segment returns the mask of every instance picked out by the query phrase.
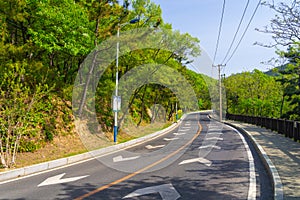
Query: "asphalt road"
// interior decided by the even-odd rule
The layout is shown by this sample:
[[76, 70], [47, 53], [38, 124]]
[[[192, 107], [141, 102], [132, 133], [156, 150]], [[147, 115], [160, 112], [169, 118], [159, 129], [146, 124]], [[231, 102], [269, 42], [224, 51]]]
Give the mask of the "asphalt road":
[[208, 118], [207, 114], [194, 113], [187, 116], [177, 128], [164, 135], [147, 142], [129, 148], [87, 161], [8, 182], [0, 183], [0, 199], [120, 199], [163, 199], [167, 200], [182, 199], [273, 199], [271, 183], [266, 171], [253, 147], [242, 135], [232, 128]]

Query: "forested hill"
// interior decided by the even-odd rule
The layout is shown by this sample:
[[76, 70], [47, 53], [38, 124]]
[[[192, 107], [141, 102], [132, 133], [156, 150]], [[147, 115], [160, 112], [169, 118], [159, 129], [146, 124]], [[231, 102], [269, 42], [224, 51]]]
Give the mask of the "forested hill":
[[[12, 167], [17, 163], [16, 156], [17, 152], [34, 152], [51, 142], [56, 138], [77, 134], [74, 127], [74, 116], [72, 110], [72, 94], [74, 82], [85, 59], [94, 49], [100, 47], [109, 38], [117, 34], [118, 24], [123, 24], [121, 34], [125, 31], [141, 28], [148, 28], [154, 34], [160, 34], [165, 36], [161, 46], [172, 46], [172, 51], [157, 49], [145, 49], [137, 50], [121, 56], [119, 60], [119, 79], [136, 66], [146, 63], [157, 63], [166, 65], [172, 70], [182, 74], [195, 91], [197, 103], [200, 109], [210, 109], [210, 100], [207, 87], [202, 76], [186, 68], [187, 57], [200, 55], [199, 40], [189, 35], [173, 30], [171, 25], [164, 22], [162, 15], [162, 11], [159, 6], [147, 0], [124, 1], [122, 6], [116, 0], [96, 1], [80, 0], [76, 1], [70, 0], [19, 0], [21, 1], [9, 0], [0, 2], [0, 24], [1, 30], [0, 53], [0, 92], [0, 167]], [[165, 121], [172, 121], [175, 113], [176, 104], [178, 100], [172, 91], [163, 85], [155, 84], [146, 84], [136, 90], [130, 101], [128, 112], [137, 127], [153, 122], [149, 110], [156, 104], [162, 105], [166, 112]], [[115, 87], [116, 69], [116, 61], [110, 64], [102, 75], [96, 88], [96, 113], [99, 125], [95, 127], [95, 132], [100, 128], [105, 134], [110, 142], [113, 125], [112, 96]], [[136, 18], [140, 19], [134, 24], [127, 23]], [[184, 109], [178, 104], [178, 110]], [[85, 103], [84, 109], [89, 110]], [[84, 103], [89, 102], [89, 98]]]
[[282, 71], [285, 71], [287, 67], [287, 65], [281, 65], [283, 66], [279, 66], [269, 70], [265, 72], [264, 73], [270, 76], [278, 76], [281, 74], [278, 72]]

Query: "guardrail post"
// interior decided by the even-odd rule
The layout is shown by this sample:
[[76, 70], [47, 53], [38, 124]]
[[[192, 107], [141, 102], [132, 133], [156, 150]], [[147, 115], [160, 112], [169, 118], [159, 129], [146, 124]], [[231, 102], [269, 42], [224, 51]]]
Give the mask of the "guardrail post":
[[296, 141], [297, 141], [297, 137], [296, 133], [297, 129], [296, 131], [297, 126], [297, 122], [295, 120], [293, 123], [293, 140]]
[[297, 140], [295, 141], [300, 141], [300, 122], [297, 122], [296, 134], [297, 138], [296, 137]]
[[280, 135], [281, 134], [280, 131], [280, 125], [281, 119], [277, 119], [277, 131]]
[[284, 121], [284, 130], [283, 128], [285, 137], [288, 137], [288, 132], [287, 127], [286, 123], [287, 125], [286, 120], [285, 118]]

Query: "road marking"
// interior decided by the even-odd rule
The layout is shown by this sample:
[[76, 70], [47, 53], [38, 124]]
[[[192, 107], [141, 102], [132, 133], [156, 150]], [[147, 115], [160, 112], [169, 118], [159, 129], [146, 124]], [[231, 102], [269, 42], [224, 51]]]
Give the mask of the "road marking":
[[199, 129], [197, 132], [187, 143], [175, 151], [174, 151], [167, 156], [145, 167], [137, 171], [112, 182], [106, 185], [102, 186], [83, 195], [76, 198], [75, 199], [75, 200], [79, 200], [92, 196], [92, 195], [104, 190], [113, 186], [129, 179], [151, 168], [170, 158], [175, 155], [179, 152], [185, 148], [195, 140], [200, 134], [202, 130], [202, 127], [199, 121], [198, 122]]
[[113, 162], [120, 162], [125, 161], [134, 160], [140, 157], [140, 156], [131, 157], [123, 158], [123, 156], [121, 155], [113, 158]]
[[36, 187], [38, 187], [50, 185], [59, 184], [70, 182], [76, 181], [80, 179], [82, 179], [88, 176], [90, 175], [87, 175], [83, 176], [68, 178], [62, 179], [62, 177], [66, 174], [64, 173], [58, 175], [51, 177], [50, 177], [45, 180]]
[[231, 126], [225, 125], [236, 132], [240, 137], [245, 147], [247, 153], [249, 164], [249, 183], [248, 198], [246, 199], [251, 200], [255, 200], [256, 198], [256, 177], [255, 168], [254, 159], [250, 149], [245, 139], [241, 133], [237, 130]]
[[191, 127], [181, 127], [178, 129], [185, 129], [189, 130]]
[[181, 197], [181, 196], [177, 191], [172, 184], [165, 184], [161, 185], [149, 187], [148, 187], [136, 190], [122, 198], [123, 199], [131, 198], [154, 193], [159, 193], [163, 200], [175, 200]]
[[185, 160], [179, 163], [178, 165], [188, 164], [191, 163], [198, 162], [202, 164], [205, 164], [207, 166], [211, 166], [212, 162], [204, 158], [199, 157], [197, 158], [196, 158]]
[[165, 146], [166, 145], [158, 145], [156, 146], [148, 145], [144, 147], [148, 149], [152, 149], [161, 148]]
[[205, 140], [219, 140], [223, 141], [223, 138], [215, 137], [208, 137], [210, 138], [205, 138]]
[[181, 130], [183, 129], [177, 131], [180, 132], [185, 132], [189, 130], [185, 129]]
[[171, 141], [179, 139], [180, 138], [174, 137], [176, 138], [164, 138], [163, 140], [167, 141]]
[[221, 147], [214, 145], [207, 145], [203, 146], [200, 146], [199, 149], [211, 148], [220, 149], [221, 149]]
[[207, 135], [223, 135], [223, 133], [219, 132], [208, 132]]
[[185, 132], [181, 133], [178, 133], [174, 132], [176, 133], [172, 133], [177, 136], [183, 135], [187, 134]]
[[218, 132], [223, 130], [219, 127], [220, 128], [209, 127], [208, 132]]

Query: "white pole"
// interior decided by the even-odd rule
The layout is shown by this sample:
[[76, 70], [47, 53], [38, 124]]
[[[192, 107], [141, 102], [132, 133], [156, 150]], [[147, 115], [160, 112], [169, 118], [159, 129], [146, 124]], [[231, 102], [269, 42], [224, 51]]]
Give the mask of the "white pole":
[[[118, 64], [119, 59], [118, 61], [119, 53], [119, 40], [120, 24], [118, 25], [117, 34], [117, 45], [116, 62], [116, 84], [115, 95], [117, 99], [118, 93], [118, 68], [119, 62]], [[117, 143], [118, 125], [118, 111], [117, 109], [119, 108], [116, 108], [114, 116], [114, 143]]]
[[219, 99], [220, 103], [219, 101], [220, 107], [219, 106], [220, 111], [220, 121], [222, 121], [222, 90], [221, 75], [221, 65], [218, 65], [219, 80]]

